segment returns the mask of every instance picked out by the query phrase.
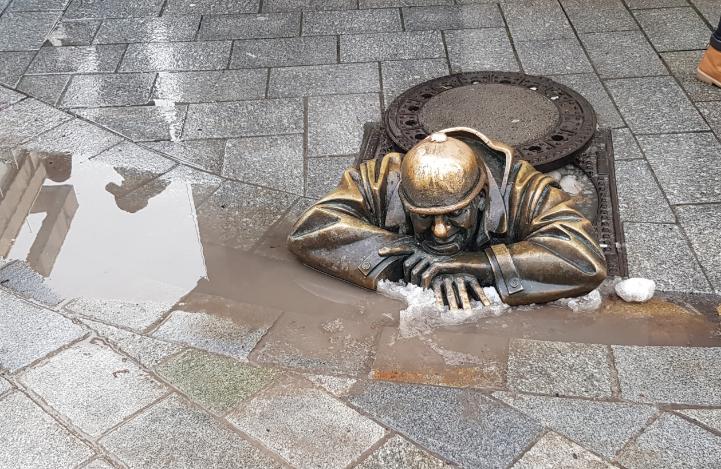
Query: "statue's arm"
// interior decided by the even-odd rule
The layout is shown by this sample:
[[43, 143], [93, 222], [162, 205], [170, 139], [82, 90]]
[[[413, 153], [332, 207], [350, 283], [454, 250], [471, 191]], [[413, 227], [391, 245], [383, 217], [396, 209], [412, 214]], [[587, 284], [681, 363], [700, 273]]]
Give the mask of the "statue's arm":
[[515, 232], [518, 242], [506, 245], [502, 244], [494, 245], [486, 250], [493, 272], [497, 289], [505, 302], [509, 304], [521, 304], [540, 303], [585, 294], [597, 287], [606, 276], [605, 256], [594, 237], [591, 223], [575, 207], [570, 197], [553, 183], [551, 179], [540, 174], [524, 163], [518, 174], [510, 199], [509, 221], [511, 230]]
[[[294, 226], [288, 238], [288, 247], [303, 263], [323, 272], [366, 288], [375, 289], [378, 281], [385, 278], [396, 280], [403, 275], [399, 270], [402, 258], [398, 256], [382, 257], [377, 254], [381, 247], [390, 246], [406, 237], [380, 227], [387, 209], [386, 196], [386, 180], [393, 167], [393, 161], [383, 164], [378, 175], [363, 164], [360, 169], [351, 168], [345, 171], [338, 186], [304, 213]], [[377, 177], [370, 180], [369, 173]]]

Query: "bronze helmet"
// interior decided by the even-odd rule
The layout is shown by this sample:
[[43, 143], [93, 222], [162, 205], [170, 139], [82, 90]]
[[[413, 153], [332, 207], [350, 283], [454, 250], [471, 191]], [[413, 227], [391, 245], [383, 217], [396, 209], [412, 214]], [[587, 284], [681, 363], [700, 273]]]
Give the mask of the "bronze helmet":
[[488, 182], [485, 167], [480, 163], [476, 154], [467, 144], [442, 132], [437, 132], [428, 136], [409, 150], [403, 159], [401, 166], [400, 196], [406, 209], [421, 215], [435, 215], [451, 212], [466, 206], [478, 195]]

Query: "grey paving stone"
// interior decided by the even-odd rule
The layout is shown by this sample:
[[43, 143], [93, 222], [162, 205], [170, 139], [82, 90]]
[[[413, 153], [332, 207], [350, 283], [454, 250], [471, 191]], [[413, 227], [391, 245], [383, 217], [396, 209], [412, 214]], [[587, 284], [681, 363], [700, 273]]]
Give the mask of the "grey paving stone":
[[180, 136], [187, 109], [186, 105], [167, 105], [157, 106], [133, 106], [79, 109], [74, 112], [85, 118], [121, 134], [135, 141], [169, 140], [176, 140]]
[[71, 423], [95, 438], [121, 422], [127, 417], [159, 398], [168, 391], [163, 386], [132, 362], [100, 343], [89, 343], [85, 342], [74, 346], [61, 352], [45, 362], [19, 376], [22, 382], [43, 398], [47, 404], [66, 417]]
[[200, 16], [171, 16], [153, 17], [108, 19], [103, 22], [93, 42], [99, 44], [146, 42], [159, 42], [190, 41], [194, 39], [200, 23]]
[[18, 261], [4, 267], [0, 272], [0, 284], [19, 295], [51, 307], [53, 307], [63, 301], [63, 296], [51, 288], [45, 281], [45, 277], [31, 268], [28, 264], [22, 261]]
[[205, 16], [202, 21], [198, 38], [202, 40], [235, 39], [249, 39], [299, 36], [300, 30], [300, 13], [277, 13], [250, 15], [224, 16]]
[[447, 5], [452, 5], [454, 0], [358, 0], [359, 8], [374, 8], [397, 7], [420, 6]]
[[63, 46], [87, 46], [91, 44], [96, 33], [101, 23], [101, 20], [64, 20], [57, 24], [55, 28], [47, 38], [51, 45], [56, 47]]
[[696, 78], [696, 69], [703, 55], [704, 50], [698, 50], [694, 51], [683, 51], [662, 53], [661, 56], [673, 75], [680, 81], [682, 87], [693, 101], [706, 101], [721, 100], [721, 88], [702, 82]]
[[652, 424], [633, 442], [619, 456], [619, 462], [630, 469], [643, 468], [674, 467], [718, 467], [721, 463], [721, 438], [673, 414], [664, 414]]
[[0, 291], [0, 301], [4, 307], [0, 309], [0, 344], [0, 368], [12, 371], [22, 368], [68, 343], [81, 337], [85, 332], [82, 327], [76, 325], [60, 315], [49, 311], [19, 299], [4, 291]]
[[254, 13], [258, 11], [259, 7], [259, 0], [168, 0], [167, 4], [163, 12], [164, 15], [175, 15], [191, 13], [206, 15], [226, 15], [231, 14]]
[[216, 317], [203, 313], [196, 313], [181, 311], [174, 311], [169, 317], [152, 335], [157, 338], [179, 342], [201, 349], [241, 359], [245, 359], [276, 318], [278, 313], [265, 317], [248, 307], [243, 316], [244, 324], [224, 318]]
[[339, 182], [344, 171], [353, 164], [355, 156], [347, 156], [345, 157], [332, 157], [312, 158], [307, 161], [307, 165], [306, 186], [305, 195], [309, 197], [318, 198], [323, 196], [335, 187]]
[[65, 12], [65, 18], [114, 18], [131, 17], [156, 16], [159, 14], [164, 2], [163, 0], [139, 0], [131, 2], [124, 0], [104, 0], [100, 2], [90, 2], [86, 0], [73, 0]]
[[375, 381], [367, 384], [364, 388], [353, 391], [349, 398], [350, 402], [386, 425], [401, 433], [437, 454], [459, 465], [471, 467], [496, 467], [507, 466], [541, 434], [541, 427], [524, 415], [491, 399], [479, 392], [463, 389], [401, 384]]
[[639, 29], [633, 18], [620, 0], [597, 0], [593, 2], [593, 7], [589, 7], [588, 2], [581, 0], [559, 0], [572, 24], [578, 33], [630, 30]]
[[704, 292], [711, 292], [711, 288], [702, 270], [677, 225], [648, 223], [624, 223], [624, 228], [627, 244], [628, 264], [630, 276], [647, 278], [655, 280], [658, 290], [667, 291]]
[[637, 10], [633, 12], [638, 21], [657, 51], [684, 50], [700, 49], [705, 48], [708, 44], [711, 31], [691, 7], [682, 7], [680, 8], [662, 8], [643, 10]]
[[356, 466], [359, 469], [403, 469], [411, 467], [421, 469], [439, 469], [448, 467], [448, 464], [411, 443], [403, 437], [396, 435], [387, 441], [379, 448], [369, 455], [366, 459]]
[[721, 175], [708, 169], [716, 167], [721, 163], [721, 145], [712, 133], [695, 133], [671, 135], [639, 136], [639, 142], [661, 185], [671, 205], [686, 203], [717, 202], [721, 201]]
[[721, 139], [721, 102], [702, 102], [697, 104], [697, 107], [706, 120], [717, 137]]
[[139, 43], [129, 44], [119, 70], [124, 72], [137, 71], [181, 71], [204, 70], [217, 70], [225, 68], [230, 57], [231, 41], [199, 41], [197, 42], [156, 43]]
[[191, 104], [188, 110], [188, 115], [185, 123], [183, 139], [194, 139], [234, 137], [297, 133], [303, 132], [303, 105], [301, 99], [277, 99], [266, 100], [235, 102]]
[[380, 91], [379, 66], [375, 63], [362, 63], [360, 64], [340, 64], [297, 67], [275, 68], [271, 70], [268, 91], [268, 97], [285, 97], [357, 93], [370, 93]]
[[667, 75], [668, 71], [641, 31], [621, 31], [617, 32], [604, 32], [588, 34], [582, 34], [580, 37], [585, 46], [589, 56], [599, 74], [603, 78], [637, 77], [655, 75]]
[[108, 323], [142, 331], [161, 318], [171, 308], [172, 304], [149, 302], [129, 302], [118, 300], [109, 300], [83, 298], [72, 301], [64, 307], [73, 314], [99, 320]]
[[344, 95], [321, 97], [313, 97], [308, 100], [308, 156], [342, 155], [358, 153], [363, 133], [363, 123], [380, 120], [381, 114], [377, 94], [366, 94], [362, 95]]
[[29, 75], [23, 77], [17, 85], [17, 89], [34, 97], [50, 105], [55, 105], [60, 97], [71, 76], [69, 75]]
[[228, 416], [231, 423], [258, 440], [297, 467], [344, 468], [381, 438], [385, 432], [383, 428], [337, 400], [318, 390], [298, 381], [287, 380], [263, 391], [250, 401]]
[[500, 5], [514, 41], [526, 41], [574, 38], [575, 35], [561, 7], [556, 0], [521, 0], [510, 2], [505, 2]]
[[565, 469], [598, 469], [611, 468], [615, 467], [580, 446], [565, 438], [552, 432], [546, 434], [527, 451], [512, 467], [514, 469], [531, 469], [543, 467], [551, 468], [556, 467], [562, 467]]
[[519, 58], [526, 73], [533, 74], [565, 74], [593, 72], [593, 69], [577, 39], [559, 39], [539, 41], [519, 42], [515, 43]]
[[113, 465], [112, 467], [106, 460], [102, 459], [96, 459], [81, 468], [84, 469], [113, 469]]
[[203, 140], [148, 142], [142, 145], [170, 156], [186, 164], [206, 170], [216, 174], [220, 174], [222, 168], [226, 142], [222, 139], [207, 139]]
[[28, 68], [27, 74], [70, 73], [81, 73], [114, 72], [125, 50], [126, 45], [101, 45], [97, 46], [43, 47]]
[[620, 128], [616, 129], [612, 129], [612, 140], [614, 155], [614, 159], [619, 160], [640, 159], [644, 157], [634, 136], [628, 128]]
[[250, 469], [272, 469], [285, 467], [267, 456], [207, 414], [192, 407], [174, 394], [118, 428], [100, 440], [101, 444], [131, 468], [155, 469], [205, 467], [240, 467]]
[[157, 365], [166, 358], [181, 351], [183, 347], [177, 344], [164, 341], [138, 334], [99, 322], [90, 320], [82, 319], [83, 324], [97, 332], [105, 340], [118, 348], [136, 360], [143, 366], [147, 368], [151, 368]]
[[[292, 206], [264, 235], [254, 247], [253, 252], [264, 257], [284, 261], [295, 261], [295, 256], [286, 249], [288, 235], [295, 223], [301, 216], [312, 204], [313, 200], [306, 198], [299, 198]], [[324, 387], [328, 391], [337, 396], [334, 390]], [[343, 378], [339, 378], [338, 386], [342, 386]], [[332, 381], [336, 377], [330, 377]], [[318, 381], [314, 381], [318, 385]]]
[[448, 56], [452, 73], [483, 70], [521, 71], [505, 28], [488, 28], [486, 29], [448, 31], [444, 33], [448, 50]]
[[264, 0], [262, 8], [264, 12], [298, 11], [303, 10], [331, 10], [354, 9], [357, 7], [357, 0]]
[[495, 27], [504, 27], [504, 22], [497, 4], [491, 4], [448, 6], [412, 7], [403, 9], [403, 21], [406, 30], [448, 30]]
[[309, 11], [303, 14], [302, 35], [355, 34], [361, 33], [398, 31], [403, 30], [399, 9], [370, 9], [366, 10]]
[[28, 52], [0, 52], [0, 83], [12, 87], [14, 87], [23, 74], [35, 55], [35, 52], [30, 51]]
[[380, 60], [398, 60], [443, 57], [445, 53], [440, 32], [436, 31], [413, 31], [409, 32], [402, 32], [344, 35], [340, 37], [340, 62], [364, 62]]
[[616, 180], [619, 202], [619, 209], [621, 221], [675, 223], [676, 219], [646, 160], [634, 160], [632, 161], [616, 161]]
[[126, 74], [109, 74], [75, 75], [70, 82], [59, 106], [66, 108], [81, 107], [93, 107], [139, 105], [143, 105], [148, 102], [155, 78], [155, 73], [130, 73]]
[[5, 108], [23, 99], [25, 96], [10, 89], [2, 87], [0, 87], [0, 110]]
[[61, 426], [38, 406], [22, 393], [16, 392], [0, 399], [0, 414], [3, 424], [0, 428], [0, 467], [33, 468], [42, 469], [51, 467], [56, 468], [70, 468], [75, 467], [93, 455], [93, 451], [67, 430]]
[[71, 116], [34, 99], [26, 99], [10, 106], [0, 111], [0, 147], [8, 147], [17, 145], [39, 134], [49, 130], [69, 120]]
[[721, 409], [685, 409], [676, 411], [716, 431], [721, 432]]
[[[228, 181], [222, 185], [198, 211], [198, 217], [201, 236], [204, 242], [236, 249], [249, 250], [292, 204], [298, 196], [237, 182]], [[262, 332], [257, 332], [256, 342], [262, 336]], [[271, 324], [264, 324], [263, 333]], [[243, 352], [248, 354], [252, 347]]]
[[686, 0], [626, 0], [626, 3], [630, 9], [638, 9], [659, 8], [670, 7], [683, 6], [687, 6]]
[[331, 64], [337, 62], [337, 56], [338, 38], [330, 36], [315, 36], [313, 37], [303, 37], [234, 41], [232, 56], [229, 68], [264, 67]]
[[652, 133], [685, 132], [689, 131], [708, 130], [708, 126], [672, 77], [647, 77], [609, 80], [605, 84], [619, 108], [621, 113], [628, 125], [635, 134]]
[[589, 449], [610, 459], [633, 437], [638, 433], [657, 412], [655, 406], [617, 402], [606, 402], [583, 399], [577, 399], [515, 394], [507, 392], [496, 392], [493, 396], [533, 418], [541, 424]]
[[717, 292], [721, 292], [721, 245], [718, 241], [718, 228], [721, 224], [721, 204], [710, 204], [706, 205], [688, 205], [676, 207], [677, 212], [681, 226], [688, 236], [692, 247], [695, 252], [711, 283]]
[[174, 162], [155, 153], [130, 142], [123, 142], [103, 152], [93, 158], [93, 162], [100, 162], [108, 165], [112, 165], [116, 170], [123, 169], [123, 174], [124, 178], [122, 189], [126, 192], [136, 188], [151, 179], [169, 170], [174, 166]]
[[291, 135], [260, 137], [252, 137], [228, 140], [222, 172], [223, 176], [296, 194], [302, 196], [304, 185], [304, 141], [302, 134]]
[[25, 149], [51, 153], [62, 152], [71, 153], [74, 164], [88, 159], [106, 150], [120, 142], [122, 138], [108, 131], [79, 119], [72, 119], [55, 128], [32, 139], [21, 145]]
[[0, 18], [0, 50], [4, 51], [35, 50], [41, 47], [47, 35], [52, 29], [61, 12], [6, 12]]
[[125, 195], [122, 195], [119, 199], [128, 209], [137, 211], [147, 206], [149, 200], [165, 190], [175, 191], [178, 197], [185, 196], [190, 192], [196, 207], [205, 202], [211, 194], [216, 191], [224, 180], [220, 177], [179, 164], [169, 171], [163, 174], [156, 179]]
[[[716, 25], [718, 20], [719, 13], [721, 13], [717, 0], [691, 0], [690, 3], [692, 3], [699, 11], [711, 25]], [[683, 0], [676, 0], [680, 2]]]
[[176, 102], [208, 102], [227, 101], [264, 98], [268, 73], [265, 69], [252, 69], [248, 70], [230, 70], [199, 72], [159, 72], [152, 94], [152, 98]]
[[395, 97], [413, 86], [436, 77], [443, 76], [449, 74], [448, 62], [444, 59], [423, 59], [419, 60], [397, 61], [389, 61], [381, 63], [384, 98], [386, 108]]
[[13, 388], [12, 387], [8, 381], [2, 378], [0, 378], [0, 395], [1, 395]]
[[595, 344], [567, 343], [517, 339], [510, 342], [508, 365], [508, 385], [510, 389], [543, 394], [595, 398], [611, 398], [611, 373], [606, 346]]
[[181, 354], [173, 357], [155, 369], [163, 378], [194, 401], [199, 403], [205, 408], [217, 413], [223, 413], [269, 385], [275, 380], [279, 373], [275, 370], [268, 368], [262, 368], [240, 363], [235, 359], [223, 357], [196, 350], [186, 350]]
[[60, 10], [64, 10], [70, 0], [12, 0], [8, 6], [7, 11], [37, 11]]

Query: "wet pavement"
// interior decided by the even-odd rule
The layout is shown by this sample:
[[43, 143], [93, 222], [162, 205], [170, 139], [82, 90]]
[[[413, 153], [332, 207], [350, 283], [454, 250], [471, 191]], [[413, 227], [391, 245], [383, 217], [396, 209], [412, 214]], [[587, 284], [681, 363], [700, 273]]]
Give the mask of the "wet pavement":
[[[519, 467], [718, 467], [721, 463], [721, 337], [719, 327], [721, 194], [714, 170], [721, 162], [718, 113], [721, 91], [694, 81], [692, 72], [721, 9], [717, 1], [596, 0], [593, 7], [571, 0], [480, 2], [365, 0], [164, 1], [0, 0], [0, 279], [0, 467], [328, 467]], [[496, 69], [544, 74], [582, 93], [597, 110], [600, 126], [612, 128], [621, 208], [632, 275], [656, 279], [660, 292], [646, 305], [630, 305], [614, 297], [610, 280], [598, 309], [574, 311], [566, 303], [518, 308], [451, 324], [411, 315], [404, 302], [359, 289], [302, 267], [285, 251], [285, 237], [292, 223], [312, 201], [332, 187], [358, 150], [364, 122], [376, 120], [396, 95], [411, 85], [449, 72]]]

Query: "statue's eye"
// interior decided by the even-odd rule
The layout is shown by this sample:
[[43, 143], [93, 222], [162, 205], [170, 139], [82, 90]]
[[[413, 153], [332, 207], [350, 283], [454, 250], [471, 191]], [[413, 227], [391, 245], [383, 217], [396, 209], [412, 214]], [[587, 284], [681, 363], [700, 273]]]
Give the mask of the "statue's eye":
[[460, 209], [450, 213], [449, 216], [453, 218], [459, 217], [465, 213], [466, 209], [464, 208], [465, 209]]

